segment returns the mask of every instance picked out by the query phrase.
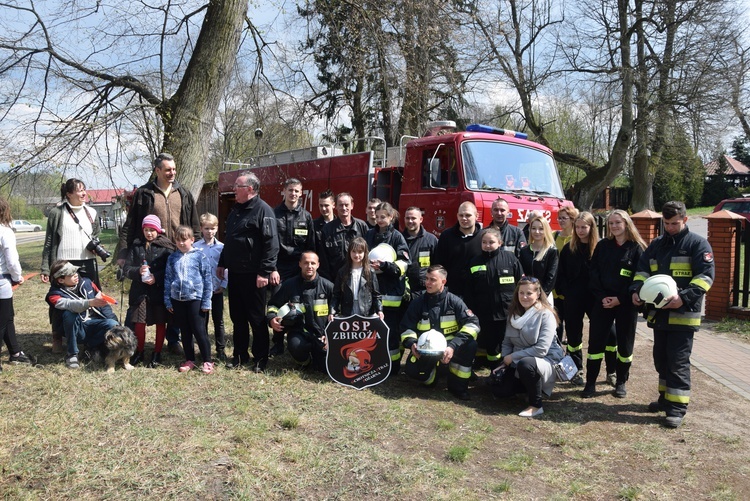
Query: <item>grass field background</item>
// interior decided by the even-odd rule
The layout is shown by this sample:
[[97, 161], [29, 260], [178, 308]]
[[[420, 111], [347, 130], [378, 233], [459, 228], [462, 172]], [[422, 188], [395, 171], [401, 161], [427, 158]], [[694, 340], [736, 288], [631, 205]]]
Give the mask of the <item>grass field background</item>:
[[[527, 405], [522, 397], [496, 402], [481, 379], [471, 389], [472, 401], [459, 403], [446, 391], [444, 379], [433, 389], [425, 389], [402, 376], [363, 392], [337, 385], [323, 375], [297, 370], [288, 355], [271, 361], [267, 374], [219, 368], [215, 374], [177, 373], [177, 357], [166, 356], [167, 367], [105, 374], [100, 366], [89, 365], [78, 371], [65, 369], [61, 355], [51, 354], [45, 295], [47, 287], [35, 276], [15, 291], [16, 325], [23, 348], [39, 357], [40, 367], [8, 365], [6, 349], [2, 355], [4, 371], [0, 379], [0, 495], [5, 499], [108, 499], [117, 498], [192, 499], [521, 499], [744, 499], [750, 490], [750, 457], [746, 430], [750, 403], [694, 369], [694, 395], [685, 425], [677, 430], [662, 429], [659, 418], [644, 411], [656, 392], [656, 375], [651, 364], [651, 342], [638, 337], [628, 399], [614, 399], [603, 382], [595, 399], [579, 399], [580, 388], [558, 384], [555, 395], [544, 403], [545, 413], [540, 419], [526, 420], [515, 415]], [[21, 248], [25, 270], [38, 270], [41, 246]], [[119, 299], [121, 284], [105, 271], [105, 291]], [[154, 338], [149, 330], [147, 353]]]

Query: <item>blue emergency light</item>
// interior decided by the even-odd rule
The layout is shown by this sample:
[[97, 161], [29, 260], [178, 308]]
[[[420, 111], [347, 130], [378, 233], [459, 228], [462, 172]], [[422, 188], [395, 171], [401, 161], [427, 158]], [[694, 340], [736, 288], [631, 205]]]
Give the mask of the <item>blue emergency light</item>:
[[466, 132], [478, 132], [501, 135], [513, 137], [521, 139], [528, 139], [528, 134], [507, 129], [503, 129], [485, 125], [477, 124], [471, 124], [466, 127]]

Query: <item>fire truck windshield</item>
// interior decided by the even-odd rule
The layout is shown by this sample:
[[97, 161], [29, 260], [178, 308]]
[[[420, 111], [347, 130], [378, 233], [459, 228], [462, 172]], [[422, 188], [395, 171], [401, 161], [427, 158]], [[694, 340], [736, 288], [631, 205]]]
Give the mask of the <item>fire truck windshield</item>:
[[564, 194], [554, 160], [551, 156], [541, 151], [514, 143], [508, 143], [492, 141], [464, 141], [462, 145], [463, 166], [467, 189], [471, 190], [508, 191], [506, 192], [525, 193], [564, 198]]

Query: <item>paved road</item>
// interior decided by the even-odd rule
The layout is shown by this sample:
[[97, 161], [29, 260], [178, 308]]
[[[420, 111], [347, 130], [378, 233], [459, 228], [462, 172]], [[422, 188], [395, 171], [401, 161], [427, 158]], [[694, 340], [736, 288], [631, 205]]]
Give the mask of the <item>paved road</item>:
[[688, 226], [691, 231], [697, 233], [707, 239], [707, 229], [708, 221], [702, 216], [690, 216], [688, 220]]
[[16, 240], [18, 245], [38, 241], [43, 241], [45, 237], [45, 231], [40, 231], [38, 232], [28, 232], [16, 233]]

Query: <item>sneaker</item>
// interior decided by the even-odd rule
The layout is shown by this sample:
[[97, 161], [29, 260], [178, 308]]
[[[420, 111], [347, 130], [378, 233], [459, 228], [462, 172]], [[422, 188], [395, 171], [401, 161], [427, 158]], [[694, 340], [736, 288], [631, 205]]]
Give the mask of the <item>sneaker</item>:
[[596, 392], [596, 388], [595, 383], [587, 383], [584, 388], [580, 394], [581, 398], [590, 398], [594, 397]]
[[77, 355], [71, 355], [67, 357], [66, 356], [65, 363], [67, 368], [72, 369], [79, 369], [80, 366], [79, 363]]
[[625, 388], [625, 383], [621, 383], [616, 385], [614, 392], [614, 396], [617, 398], [625, 398], [627, 395], [626, 386]]
[[214, 364], [211, 362], [204, 362], [202, 366], [201, 371], [205, 374], [212, 374], [214, 371]]
[[27, 364], [36, 365], [36, 358], [32, 356], [28, 355], [22, 351], [18, 353], [20, 354], [10, 356], [10, 362], [14, 364]]
[[676, 428], [680, 427], [683, 422], [684, 418], [684, 416], [667, 416], [664, 422], [664, 426], [668, 427], [669, 428]]
[[282, 355], [284, 352], [284, 346], [283, 342], [279, 342], [281, 343], [274, 343], [270, 350], [269, 351], [269, 357], [271, 358]]
[[584, 386], [585, 383], [582, 375], [580, 371], [570, 380], [570, 384], [577, 386]]
[[193, 361], [187, 360], [180, 364], [179, 368], [179, 372], [187, 372], [195, 368], [195, 364]]
[[616, 387], [617, 379], [616, 373], [608, 373], [606, 377], [606, 380], [609, 385], [613, 387]]

